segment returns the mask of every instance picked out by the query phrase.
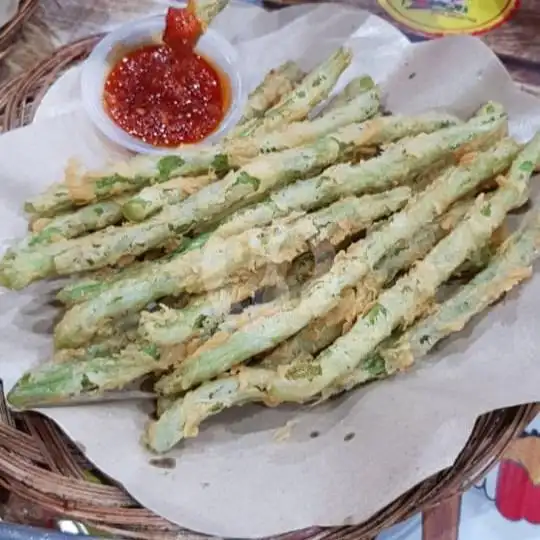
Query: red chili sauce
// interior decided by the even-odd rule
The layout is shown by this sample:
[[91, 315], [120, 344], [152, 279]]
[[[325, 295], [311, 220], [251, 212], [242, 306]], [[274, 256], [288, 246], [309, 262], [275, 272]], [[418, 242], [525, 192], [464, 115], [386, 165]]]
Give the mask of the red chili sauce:
[[207, 60], [194, 52], [193, 48], [202, 30], [198, 19], [188, 10], [171, 8], [167, 16], [166, 30], [163, 37], [166, 44], [152, 44], [141, 47], [126, 54], [114, 65], [105, 83], [104, 96], [105, 107], [110, 117], [118, 126], [131, 135], [157, 147], [172, 147], [188, 143], [195, 143], [209, 136], [219, 125], [229, 107], [229, 88], [222, 74]]

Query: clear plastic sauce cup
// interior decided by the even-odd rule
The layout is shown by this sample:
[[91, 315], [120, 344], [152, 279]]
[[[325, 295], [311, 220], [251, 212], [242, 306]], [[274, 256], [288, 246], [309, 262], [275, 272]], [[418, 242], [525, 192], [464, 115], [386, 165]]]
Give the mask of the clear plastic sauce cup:
[[[99, 42], [83, 65], [81, 76], [83, 106], [93, 122], [100, 131], [113, 142], [125, 148], [138, 153], [155, 154], [170, 154], [175, 148], [156, 147], [128, 134], [111, 119], [105, 109], [103, 95], [105, 83], [110, 71], [118, 59], [118, 53], [153, 43], [162, 35], [165, 27], [165, 15], [139, 20], [123, 25], [106, 36]], [[230, 85], [230, 102], [229, 109], [216, 130], [203, 140], [197, 143], [182, 145], [178, 149], [189, 149], [214, 143], [224, 136], [239, 120], [246, 100], [246, 94], [242, 81], [241, 72], [236, 51], [230, 42], [217, 32], [209, 28], [201, 37], [195, 50], [209, 60], [227, 77]]]

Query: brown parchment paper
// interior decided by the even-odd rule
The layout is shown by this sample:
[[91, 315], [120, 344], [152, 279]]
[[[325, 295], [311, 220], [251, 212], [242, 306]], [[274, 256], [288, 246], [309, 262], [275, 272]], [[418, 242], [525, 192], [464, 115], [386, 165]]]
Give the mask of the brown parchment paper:
[[[177, 464], [171, 471], [156, 468], [138, 442], [147, 414], [138, 404], [116, 404], [45, 410], [74, 440], [83, 444], [89, 458], [103, 471], [121, 483], [142, 504], [184, 527], [224, 537], [260, 537], [315, 525], [330, 526], [359, 523], [424, 478], [453, 463], [471, 431], [475, 418], [487, 410], [540, 399], [540, 338], [538, 334], [540, 278], [537, 274], [525, 285], [440, 347], [413, 372], [362, 389], [331, 403], [315, 407], [281, 407], [273, 410], [256, 405], [226, 412], [204, 425], [199, 438], [187, 441], [171, 453]], [[489, 99], [500, 100], [510, 113], [512, 134], [524, 141], [540, 128], [540, 101], [517, 90], [502, 65], [485, 45], [473, 37], [459, 37], [412, 45], [393, 27], [372, 15], [344, 7], [321, 5], [317, 7], [303, 6], [268, 14], [255, 7], [230, 6], [215, 25], [238, 45], [248, 83], [252, 87], [268, 69], [288, 58], [297, 59], [307, 69], [339, 45], [347, 42], [355, 51], [354, 63], [340, 82], [340, 88], [355, 74], [370, 73], [384, 88], [386, 106], [395, 112], [410, 113], [440, 108], [465, 116]], [[0, 247], [2, 251], [27, 229], [21, 210], [23, 200], [60, 178], [68, 157], [75, 157], [88, 166], [96, 166], [121, 154], [97, 134], [78, 103], [77, 72], [70, 72], [50, 94], [34, 125], [0, 137]], [[26, 369], [48, 356], [51, 349], [51, 332], [56, 312], [51, 306], [49, 293], [59, 284], [38, 284], [20, 293], [2, 291], [0, 295], [0, 374], [8, 390]], [[288, 424], [291, 436], [280, 443], [275, 439], [276, 431]], [[533, 205], [540, 205], [538, 190]]]

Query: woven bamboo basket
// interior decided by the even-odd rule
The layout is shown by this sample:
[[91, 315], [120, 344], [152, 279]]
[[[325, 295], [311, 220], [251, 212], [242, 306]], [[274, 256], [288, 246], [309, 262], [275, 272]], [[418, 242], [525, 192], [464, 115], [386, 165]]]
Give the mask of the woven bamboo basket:
[[[139, 539], [164, 540], [184, 538], [196, 539], [202, 536], [180, 528], [139, 505], [123, 488], [93, 468], [81, 451], [61, 431], [52, 421], [36, 413], [14, 414], [7, 409], [0, 384], [0, 486], [17, 497], [53, 515], [79, 521], [99, 531], [119, 537]], [[382, 530], [418, 512], [425, 511], [460, 493], [485, 474], [501, 455], [512, 440], [520, 434], [537, 412], [537, 405], [522, 405], [488, 413], [479, 418], [466, 445], [452, 466], [415, 487], [361, 525], [331, 529], [313, 528], [280, 536], [284, 540], [323, 540], [371, 540]], [[30, 71], [0, 87], [0, 132], [27, 125], [31, 121], [43, 94], [64, 71], [84, 59], [101, 36], [93, 36], [61, 48], [51, 57]]]
[[21, 0], [18, 11], [14, 18], [5, 25], [0, 28], [0, 60], [5, 56], [16, 39], [18, 34], [22, 27], [29, 17], [33, 14], [39, 3], [39, 0]]

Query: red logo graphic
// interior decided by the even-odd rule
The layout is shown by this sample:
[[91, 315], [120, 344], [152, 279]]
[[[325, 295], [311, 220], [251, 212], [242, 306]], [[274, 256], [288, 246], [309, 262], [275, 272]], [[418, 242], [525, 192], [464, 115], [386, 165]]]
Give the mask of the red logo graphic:
[[517, 521], [524, 520], [531, 524], [540, 524], [540, 434], [536, 431], [528, 433], [513, 442], [505, 452], [501, 461], [495, 489], [495, 504], [502, 516], [511, 521]]

